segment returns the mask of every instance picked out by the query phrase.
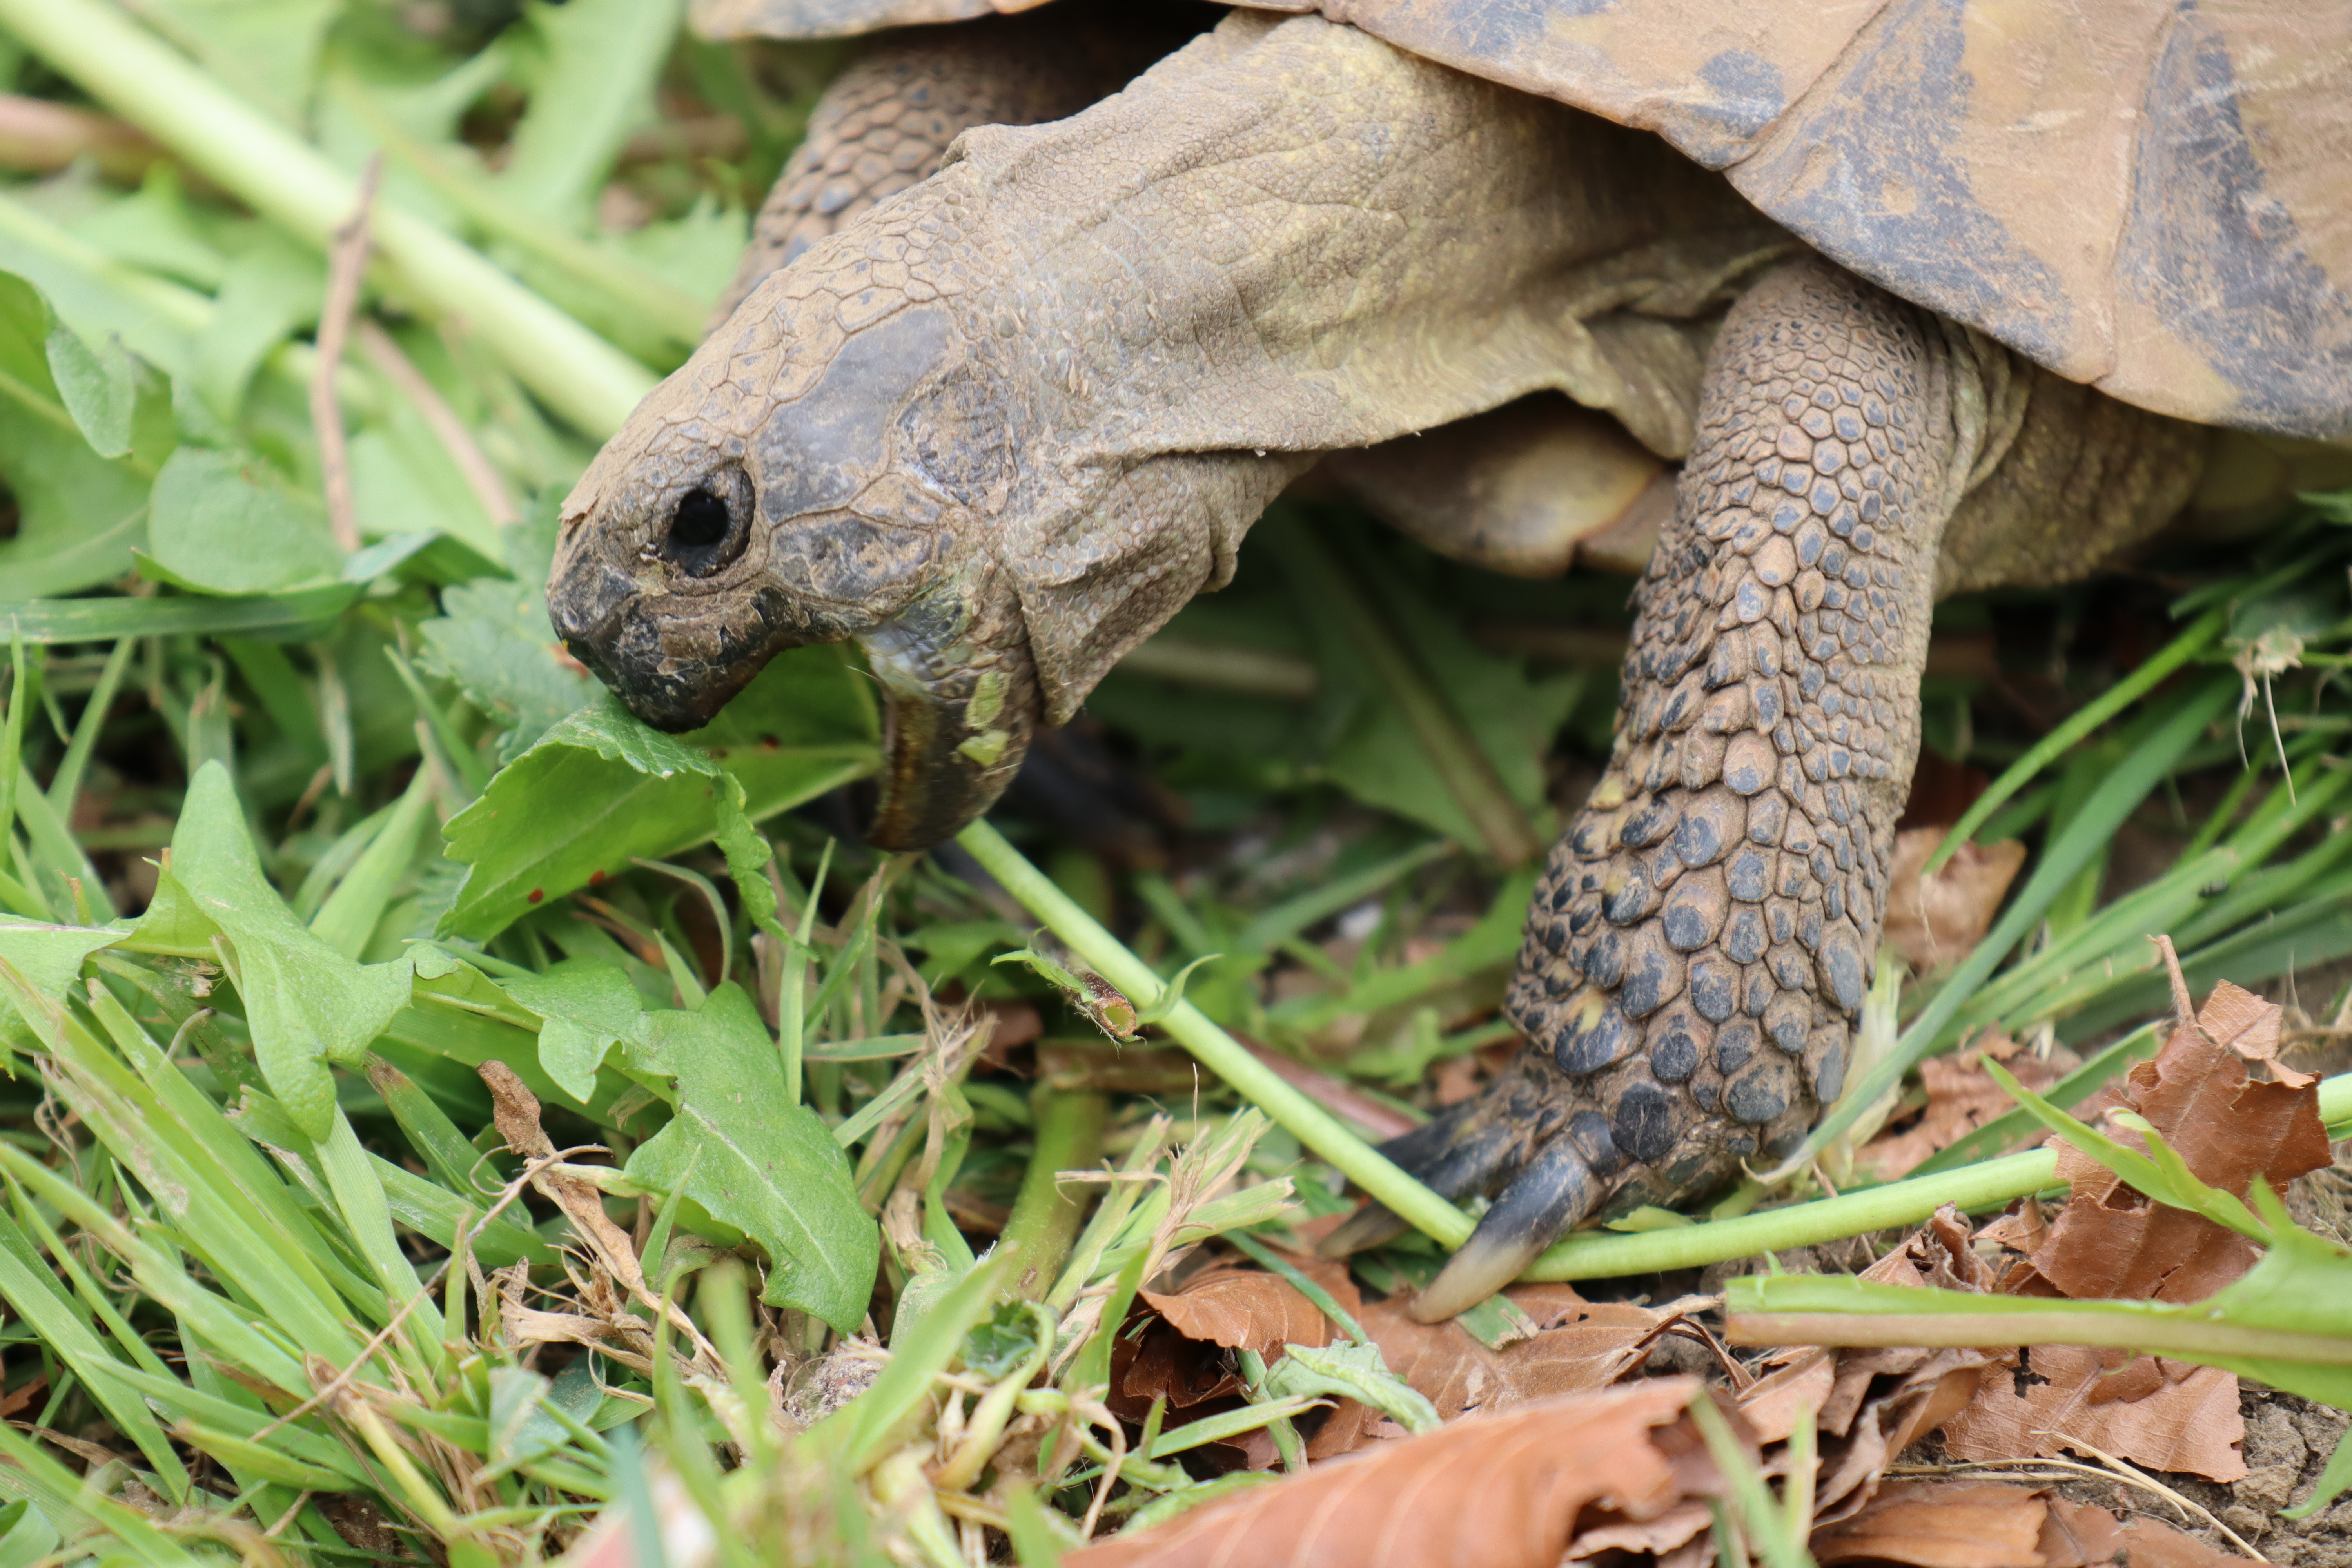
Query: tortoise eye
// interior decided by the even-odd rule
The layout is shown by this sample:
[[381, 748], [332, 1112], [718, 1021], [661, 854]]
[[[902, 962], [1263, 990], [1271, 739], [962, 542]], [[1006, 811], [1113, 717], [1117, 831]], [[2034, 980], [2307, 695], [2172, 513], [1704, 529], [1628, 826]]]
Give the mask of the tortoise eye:
[[709, 577], [732, 563], [741, 554], [750, 534], [751, 497], [728, 494], [730, 489], [748, 489], [748, 485], [727, 486], [724, 475], [718, 485], [697, 485], [677, 499], [659, 551], [667, 559], [691, 577]]
[[729, 530], [730, 513], [726, 501], [698, 486], [681, 496], [675, 512], [670, 537], [676, 544], [690, 549], [709, 549], [722, 542]]

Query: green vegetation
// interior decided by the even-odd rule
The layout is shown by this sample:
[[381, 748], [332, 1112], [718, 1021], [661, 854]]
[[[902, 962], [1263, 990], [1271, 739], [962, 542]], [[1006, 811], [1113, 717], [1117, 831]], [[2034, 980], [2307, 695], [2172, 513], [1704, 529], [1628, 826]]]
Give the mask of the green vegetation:
[[[1142, 1282], [1219, 1236], [1257, 1258], [1370, 1191], [1420, 1229], [1367, 1262], [1367, 1278], [1415, 1278], [1472, 1224], [1370, 1147], [1490, 1068], [1532, 868], [1606, 749], [1626, 585], [1602, 577], [1506, 584], [1423, 555], [1335, 504], [1283, 503], [1260, 525], [1234, 588], [1195, 605], [1117, 672], [995, 817], [940, 857], [878, 857], [851, 829], [880, 729], [870, 681], [835, 647], [784, 654], [706, 731], [668, 738], [638, 725], [553, 645], [540, 601], [561, 497], [641, 392], [682, 358], [836, 54], [685, 40], [675, 5], [592, 0], [511, 11], [485, 0], [0, 0], [0, 88], [132, 121], [160, 149], [127, 184], [82, 161], [0, 187], [0, 1561], [527, 1563], [567, 1549], [605, 1506], [714, 1521], [724, 1562], [961, 1561], [996, 1531], [1028, 1562], [1242, 1487], [1202, 1450], [1261, 1427], [1294, 1459], [1303, 1420], [1342, 1394], [1415, 1427], [1428, 1409], [1360, 1342], [1242, 1367], [1242, 1405], [1190, 1423], [1108, 1407], [1116, 1336]], [[2000, 775], [1954, 836], [2028, 839], [2035, 857], [1988, 938], [1939, 971], [1880, 989], [1884, 1052], [1792, 1168], [1693, 1222], [1640, 1214], [1561, 1244], [1535, 1277], [1578, 1279], [1689, 1267], [2005, 1200], [2050, 1182], [2021, 1111], [1895, 1184], [1818, 1190], [1919, 1059], [1992, 1027], [2083, 1046], [2088, 1062], [2048, 1098], [2073, 1105], [2132, 1060], [2167, 993], [2147, 933], [2172, 931], [2192, 984], [2293, 982], [2310, 1030], [2342, 1029], [2326, 968], [2352, 954], [2352, 834], [2342, 833], [2352, 500], [2319, 498], [2254, 544], [2156, 556], [2122, 580], [1945, 605], [1927, 721], [1937, 776]], [[372, 268], [341, 363], [320, 363], [329, 259], [381, 153]]]

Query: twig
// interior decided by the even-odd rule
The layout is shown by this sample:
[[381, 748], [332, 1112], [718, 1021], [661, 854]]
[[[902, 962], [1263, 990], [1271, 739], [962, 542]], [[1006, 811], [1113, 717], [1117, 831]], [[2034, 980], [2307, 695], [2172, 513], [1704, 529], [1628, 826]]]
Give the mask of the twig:
[[2114, 1474], [2160, 1495], [2182, 1510], [2184, 1518], [2197, 1518], [2227, 1538], [2251, 1559], [2267, 1563], [2268, 1560], [2201, 1505], [2160, 1482], [2124, 1460], [2070, 1433], [2053, 1429], [2035, 1436], [2051, 1437], [2095, 1456]]
[[361, 179], [356, 207], [347, 221], [333, 231], [325, 299], [316, 338], [317, 354], [309, 392], [310, 413], [318, 442], [329, 521], [339, 547], [348, 553], [362, 548], [353, 508], [347, 445], [335, 381], [363, 279], [370, 246], [371, 217], [382, 167], [381, 154], [372, 157]]
[[360, 346], [372, 363], [416, 407], [493, 523], [501, 528], [520, 522], [522, 515], [498, 470], [439, 392], [401, 349], [396, 342], [376, 321], [362, 318], [353, 328]]
[[[2038, 1471], [2053, 1470], [2125, 1485], [2158, 1495], [2184, 1509], [2184, 1517], [2200, 1516], [2257, 1562], [2270, 1562], [2198, 1505], [2126, 1463], [2119, 1471], [2068, 1459], [2036, 1457], [1992, 1460], [1888, 1465], [1886, 1476], [1942, 1476], [1969, 1471], [1984, 1479], [2036, 1481], [2051, 1479]], [[2055, 1435], [2095, 1454], [2100, 1451], [2063, 1433]]]

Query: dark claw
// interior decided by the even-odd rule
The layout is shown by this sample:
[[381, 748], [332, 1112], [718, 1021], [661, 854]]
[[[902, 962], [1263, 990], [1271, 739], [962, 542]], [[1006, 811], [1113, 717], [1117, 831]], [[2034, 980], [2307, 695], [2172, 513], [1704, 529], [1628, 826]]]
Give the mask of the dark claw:
[[[1511, 1160], [1522, 1142], [1519, 1133], [1506, 1124], [1465, 1128], [1474, 1106], [1465, 1103], [1380, 1145], [1381, 1153], [1449, 1201], [1483, 1187]], [[1370, 1203], [1327, 1237], [1318, 1250], [1324, 1257], [1341, 1257], [1392, 1239], [1407, 1228], [1406, 1223], [1380, 1203]]]
[[1414, 1300], [1408, 1310], [1416, 1321], [1438, 1322], [1474, 1306], [1515, 1279], [1560, 1236], [1584, 1217], [1611, 1191], [1612, 1179], [1626, 1163], [1612, 1139], [1606, 1119], [1596, 1111], [1580, 1111], [1514, 1179], [1444, 1268]]

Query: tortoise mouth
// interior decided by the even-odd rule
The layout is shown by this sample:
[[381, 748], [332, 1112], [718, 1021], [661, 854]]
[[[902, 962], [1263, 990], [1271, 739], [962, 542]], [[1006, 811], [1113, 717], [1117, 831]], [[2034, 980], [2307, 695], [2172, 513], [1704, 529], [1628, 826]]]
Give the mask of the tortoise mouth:
[[856, 638], [886, 698], [884, 752], [877, 804], [866, 837], [876, 847], [893, 851], [922, 850], [946, 841], [992, 807], [1018, 772], [1038, 717], [1038, 699], [1024, 645], [992, 647], [972, 637], [970, 610], [958, 596], [942, 594], [920, 601], [905, 614]]

